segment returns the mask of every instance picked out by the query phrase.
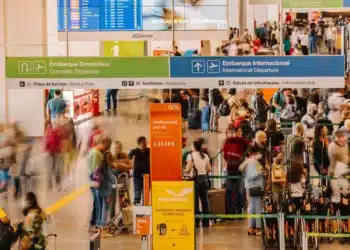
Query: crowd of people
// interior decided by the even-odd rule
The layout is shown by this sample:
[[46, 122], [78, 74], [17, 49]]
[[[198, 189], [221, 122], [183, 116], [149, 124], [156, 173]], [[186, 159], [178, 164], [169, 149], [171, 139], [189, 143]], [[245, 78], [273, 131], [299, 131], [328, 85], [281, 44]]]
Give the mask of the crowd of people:
[[[254, 214], [261, 214], [263, 206], [263, 196], [268, 192], [272, 193], [276, 207], [281, 208], [284, 198], [285, 190], [289, 190], [290, 198], [297, 208], [301, 208], [309, 182], [310, 170], [313, 166], [317, 174], [332, 176], [338, 178], [331, 181], [330, 189], [332, 190], [331, 200], [334, 204], [338, 204], [342, 196], [347, 194], [348, 182], [344, 177], [349, 173], [349, 151], [347, 142], [350, 129], [348, 94], [348, 89], [336, 89], [320, 91], [319, 89], [304, 89], [300, 92], [296, 89], [280, 89], [273, 96], [269, 104], [264, 98], [262, 90], [257, 89], [252, 98], [252, 105], [247, 105], [245, 98], [239, 98], [232, 88], [224, 101], [229, 106], [230, 112], [226, 114], [230, 124], [226, 130], [226, 139], [223, 144], [221, 151], [227, 175], [235, 177], [226, 179], [226, 213], [231, 214], [241, 214], [247, 206], [247, 213]], [[210, 156], [205, 155], [208, 153], [202, 138], [195, 140], [191, 148], [187, 148], [186, 137], [183, 141], [183, 172], [193, 178], [192, 173], [195, 167], [197, 176], [194, 180], [197, 184], [197, 197], [201, 202], [203, 214], [210, 213], [208, 193], [210, 188], [207, 176], [211, 172]], [[261, 235], [261, 221], [251, 218], [249, 222], [248, 235]], [[286, 124], [290, 127], [295, 122], [294, 131], [291, 135], [284, 135], [278, 127]], [[210, 225], [209, 220], [203, 219], [201, 226], [206, 227]], [[211, 90], [207, 91], [210, 95], [215, 91]], [[270, 113], [273, 118], [268, 118]], [[199, 219], [196, 225], [200, 225]], [[211, 104], [213, 110], [215, 105]], [[207, 99], [204, 95], [203, 100]]]
[[341, 27], [345, 25], [346, 21], [341, 15], [331, 21], [326, 23], [324, 19], [320, 16], [317, 20], [313, 18], [311, 21], [293, 18], [290, 12], [287, 12], [286, 15], [283, 30], [283, 50], [286, 55], [298, 55], [321, 54], [330, 54], [332, 55], [341, 53], [342, 43]]
[[[331, 181], [331, 199], [334, 204], [338, 204], [342, 196], [347, 192], [348, 182], [344, 177], [349, 171], [349, 147], [347, 143], [350, 132], [350, 96], [349, 89], [320, 89], [279, 89], [269, 101], [265, 100], [263, 89], [256, 89], [250, 104], [242, 92], [235, 89], [224, 91], [217, 89], [184, 89], [172, 91], [166, 89], [162, 90], [160, 99], [150, 101], [164, 103], [180, 103], [182, 107], [182, 115], [185, 129], [199, 129], [220, 134], [219, 117], [227, 118], [228, 126], [225, 130], [225, 139], [220, 149], [227, 175], [233, 177], [226, 180], [225, 205], [227, 214], [242, 214], [246, 208], [249, 214], [259, 214], [263, 212], [263, 195], [271, 191], [276, 206], [282, 210], [285, 190], [289, 191], [291, 199], [297, 208], [301, 207], [307, 187], [312, 166], [319, 175], [328, 175], [338, 178]], [[150, 174], [150, 150], [146, 137], [142, 136], [137, 139], [135, 148], [125, 153], [122, 142], [113, 140], [99, 124], [95, 124], [90, 132], [86, 149], [81, 152], [85, 157], [93, 202], [90, 224], [90, 231], [95, 232], [102, 227], [104, 234], [108, 234], [108, 223], [115, 208], [116, 197], [112, 193], [113, 186], [120, 173], [132, 173], [134, 200], [125, 203], [137, 205], [143, 204], [143, 174]], [[8, 183], [6, 175], [12, 171], [19, 174], [14, 176], [15, 188], [14, 196], [18, 197], [26, 192], [23, 215], [29, 218], [30, 223], [20, 225], [16, 237], [29, 247], [22, 249], [36, 249], [29, 246], [46, 244], [42, 226], [45, 220], [45, 216], [34, 194], [21, 187], [21, 177], [26, 177], [26, 160], [31, 149], [28, 140], [17, 124], [0, 127], [0, 154], [6, 154], [10, 157], [1, 157], [0, 167], [2, 178], [0, 182], [1, 192], [6, 192]], [[62, 98], [60, 90], [56, 90], [52, 99], [48, 100], [47, 109], [48, 117], [44, 145], [50, 167], [48, 187], [60, 189], [74, 179], [74, 168], [80, 149], [73, 121], [65, 116], [66, 104]], [[197, 138], [188, 146], [185, 134], [183, 140], [183, 176], [195, 181], [196, 213], [211, 213], [208, 191], [211, 187], [211, 180], [207, 177], [212, 171], [212, 154], [207, 145], [211, 143], [202, 137]], [[261, 235], [261, 223], [259, 219], [249, 218], [248, 235]], [[287, 136], [278, 127], [291, 126], [291, 122], [295, 124], [293, 133]], [[209, 219], [196, 220], [196, 226], [210, 227]], [[1, 226], [8, 226], [10, 222], [3, 216]], [[199, 113], [199, 127], [193, 127], [194, 121]], [[33, 229], [33, 223], [39, 227]], [[307, 160], [306, 153], [311, 159]]]
[[242, 34], [238, 28], [230, 28], [228, 42], [217, 48], [216, 54], [219, 56], [239, 56], [266, 55], [278, 55], [280, 50], [280, 31], [277, 22], [269, 23], [271, 22], [266, 22], [257, 27], [255, 23], [254, 33], [252, 35], [247, 28], [245, 29]]

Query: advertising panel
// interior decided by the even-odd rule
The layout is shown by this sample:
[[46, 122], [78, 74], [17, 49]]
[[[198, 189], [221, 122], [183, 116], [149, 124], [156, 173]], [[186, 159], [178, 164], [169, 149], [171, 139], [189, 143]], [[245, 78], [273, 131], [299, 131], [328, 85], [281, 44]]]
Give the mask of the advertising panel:
[[181, 181], [177, 182], [152, 182], [153, 233], [153, 250], [178, 249], [195, 250], [195, 222], [194, 199], [194, 187], [193, 182], [186, 182]]
[[57, 57], [6, 58], [6, 82], [7, 88], [14, 89], [30, 88], [35, 89], [58, 88], [73, 89], [107, 89], [111, 88], [126, 89], [165, 89], [200, 88], [290, 88], [344, 88], [345, 67], [344, 56], [339, 55], [331, 56], [266, 56], [206, 57], [73, 57], [69, 58]]
[[102, 41], [103, 51], [103, 55], [106, 57], [120, 56], [121, 57], [139, 57], [144, 56], [145, 52], [145, 42], [143, 41], [104, 41], [103, 43]]
[[343, 0], [283, 0], [283, 8], [339, 8], [343, 7]]
[[180, 104], [166, 103], [168, 104], [150, 104], [150, 129], [151, 161], [151, 181], [178, 181], [182, 179], [182, 162], [181, 158], [182, 152], [182, 131], [181, 108]]

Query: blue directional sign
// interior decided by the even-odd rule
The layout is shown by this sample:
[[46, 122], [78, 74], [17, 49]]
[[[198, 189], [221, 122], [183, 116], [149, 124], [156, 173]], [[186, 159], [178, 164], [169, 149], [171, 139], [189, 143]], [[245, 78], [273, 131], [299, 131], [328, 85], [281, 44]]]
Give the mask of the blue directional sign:
[[205, 61], [203, 60], [191, 60], [191, 65], [192, 71], [190, 71], [194, 74], [198, 74], [198, 73], [202, 74], [205, 73]]
[[321, 77], [325, 76], [330, 77], [344, 77], [344, 56], [300, 56], [296, 57], [290, 56], [274, 56], [240, 57], [200, 57], [200, 60], [194, 60], [190, 57], [170, 57], [170, 71], [171, 77], [178, 78], [190, 78], [201, 77], [209, 78], [232, 77], [287, 77]]

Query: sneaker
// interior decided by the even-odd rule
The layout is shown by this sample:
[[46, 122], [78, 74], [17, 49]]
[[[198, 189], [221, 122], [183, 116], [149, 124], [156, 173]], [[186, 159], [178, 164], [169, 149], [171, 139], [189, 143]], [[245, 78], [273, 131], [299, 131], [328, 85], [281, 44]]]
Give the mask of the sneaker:
[[256, 229], [255, 232], [256, 237], [257, 236], [261, 236], [262, 234], [261, 229]]
[[248, 234], [249, 236], [254, 235], [255, 235], [255, 231], [254, 228], [249, 228], [248, 230]]
[[95, 226], [90, 225], [88, 230], [90, 234], [91, 233], [97, 233], [98, 232], [98, 228]]

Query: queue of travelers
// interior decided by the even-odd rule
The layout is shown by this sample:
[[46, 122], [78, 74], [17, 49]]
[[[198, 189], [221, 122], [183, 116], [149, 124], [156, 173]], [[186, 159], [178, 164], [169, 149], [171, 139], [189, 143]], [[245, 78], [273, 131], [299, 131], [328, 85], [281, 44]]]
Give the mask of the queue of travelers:
[[[226, 180], [225, 206], [227, 214], [243, 214], [246, 208], [249, 214], [261, 213], [264, 192], [272, 192], [277, 207], [282, 207], [283, 193], [287, 188], [295, 205], [300, 208], [310, 172], [310, 164], [318, 174], [342, 177], [349, 172], [349, 147], [347, 142], [350, 131], [350, 104], [345, 96], [347, 89], [335, 89], [324, 95], [318, 89], [299, 91], [295, 89], [279, 89], [270, 100], [265, 100], [263, 90], [257, 89], [252, 98], [252, 105], [234, 89], [230, 89], [225, 97], [219, 89], [199, 90], [198, 89], [176, 91], [162, 90], [161, 103], [179, 102], [186, 112], [182, 112], [183, 122], [188, 121], [189, 130], [194, 109], [203, 113], [205, 105], [210, 107], [209, 132], [220, 133], [220, 117], [224, 116], [229, 125], [225, 130], [225, 139], [220, 149], [227, 175], [233, 177]], [[150, 150], [146, 136], [138, 137], [135, 148], [128, 153], [124, 152], [122, 142], [113, 140], [98, 124], [94, 124], [89, 136], [85, 153], [91, 192], [93, 199], [93, 208], [90, 221], [90, 232], [102, 229], [103, 235], [108, 235], [108, 222], [115, 207], [112, 194], [112, 188], [119, 173], [132, 171], [134, 194], [133, 205], [143, 204], [143, 174], [150, 174]], [[64, 116], [66, 105], [62, 100], [60, 91], [56, 90], [52, 99], [47, 104], [48, 117], [44, 147], [50, 161], [49, 188], [61, 189], [63, 182], [70, 183], [74, 177], [74, 168], [79, 149], [74, 123]], [[196, 213], [210, 214], [210, 205], [208, 193], [211, 187], [211, 181], [208, 177], [213, 170], [212, 157], [206, 146], [207, 142], [201, 137], [194, 140], [190, 145], [186, 144], [188, 139], [185, 135], [182, 140], [183, 152], [183, 175], [195, 181]], [[23, 132], [17, 124], [10, 126], [0, 126], [0, 153], [7, 153], [10, 157], [3, 157], [0, 166], [2, 176], [11, 168], [25, 168], [26, 153], [31, 150]], [[26, 193], [25, 198], [27, 202], [23, 210], [23, 215], [40, 227], [33, 231], [30, 224], [25, 223], [19, 227], [21, 233], [14, 237], [20, 238], [24, 249], [30, 249], [34, 245], [45, 245], [41, 229], [45, 219], [45, 215], [39, 205], [35, 194], [22, 192], [19, 179], [24, 170], [19, 170], [19, 177], [15, 177], [15, 197]], [[344, 178], [331, 180], [332, 202], [337, 203], [349, 184]], [[249, 220], [248, 235], [261, 235], [261, 221], [253, 218]], [[277, 127], [289, 122], [295, 123], [293, 133], [287, 136]], [[210, 227], [210, 219], [197, 220], [195, 226]], [[7, 183], [0, 178], [0, 188], [5, 191]], [[5, 215], [1, 220], [5, 226], [10, 224]], [[22, 151], [24, 156], [19, 161], [19, 156]]]

